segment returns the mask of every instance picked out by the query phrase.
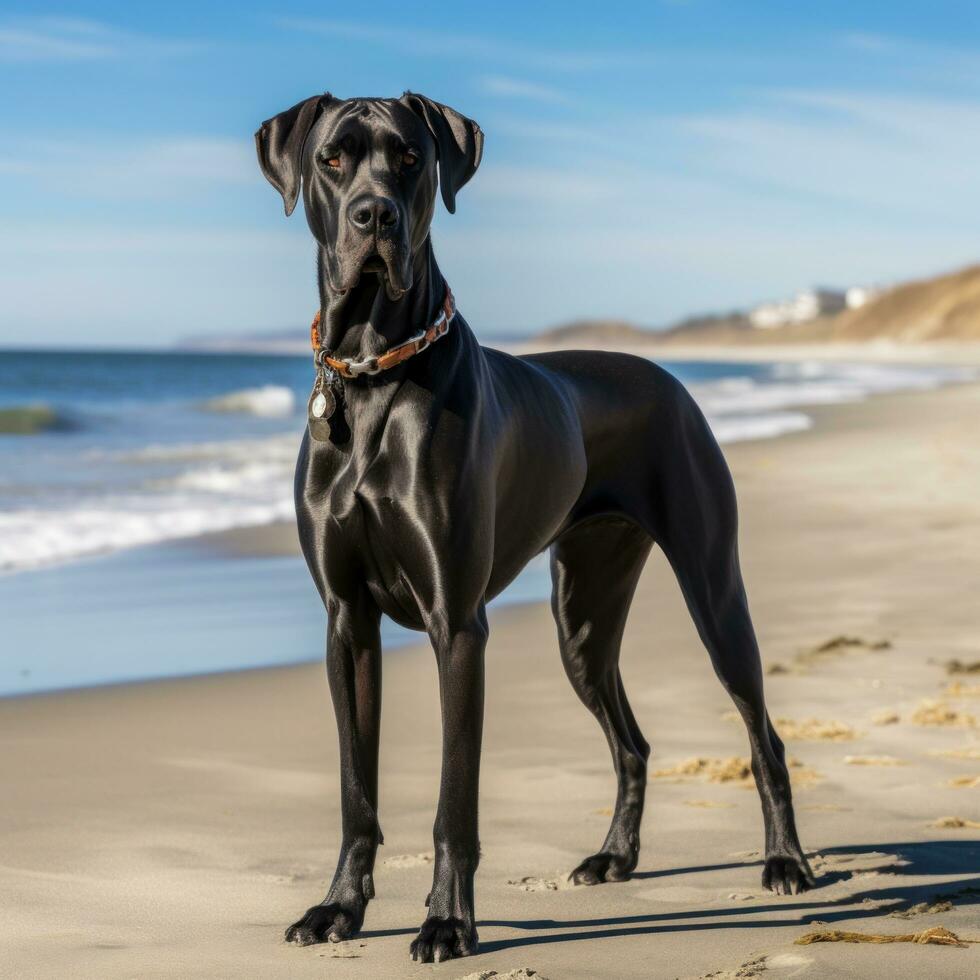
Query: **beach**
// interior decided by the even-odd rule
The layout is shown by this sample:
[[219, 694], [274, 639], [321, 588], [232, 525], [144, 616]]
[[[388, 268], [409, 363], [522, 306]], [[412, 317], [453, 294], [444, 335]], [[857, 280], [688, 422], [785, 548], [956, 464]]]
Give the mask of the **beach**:
[[[340, 835], [336, 733], [322, 664], [306, 663], [0, 699], [4, 805], [0, 809], [0, 889], [5, 897], [0, 962], [9, 977], [460, 978], [531, 969], [544, 978], [974, 977], [980, 969], [980, 945], [796, 943], [805, 934], [829, 929], [893, 936], [944, 926], [964, 940], [980, 940], [980, 675], [969, 671], [980, 659], [980, 455], [977, 451], [980, 385], [973, 383], [809, 407], [810, 427], [725, 446], [740, 499], [742, 564], [765, 663], [768, 707], [788, 746], [800, 834], [819, 887], [798, 897], [773, 896], [759, 886], [762, 821], [756, 793], [734, 760], [746, 757], [747, 739], [695, 633], [669, 568], [655, 550], [637, 592], [623, 644], [623, 679], [638, 721], [653, 748], [639, 868], [626, 883], [570, 888], [566, 873], [602, 843], [616, 789], [605, 740], [563, 675], [549, 609], [539, 601], [497, 606], [491, 615], [480, 817], [483, 858], [476, 880], [480, 955], [425, 967], [411, 962], [407, 948], [425, 914], [439, 769], [438, 693], [432, 652], [421, 644], [396, 648], [384, 660], [380, 818], [385, 837], [363, 934], [348, 943], [298, 948], [283, 943], [283, 929], [325, 894]], [[265, 629], [276, 658], [306, 660], [318, 628], [313, 589], [277, 572], [276, 562], [295, 562], [295, 531], [285, 522], [257, 530], [234, 529], [172, 546], [175, 563], [191, 548], [207, 553], [216, 570], [244, 560], [257, 590], [267, 569], [270, 589], [309, 610], [299, 637], [287, 605], [271, 628], [246, 621], [207, 624], [217, 646], [229, 630]], [[144, 641], [137, 618], [118, 627], [134, 631], [134, 658]], [[154, 643], [168, 643], [166, 618], [152, 626]], [[71, 619], [60, 627], [71, 644]]]

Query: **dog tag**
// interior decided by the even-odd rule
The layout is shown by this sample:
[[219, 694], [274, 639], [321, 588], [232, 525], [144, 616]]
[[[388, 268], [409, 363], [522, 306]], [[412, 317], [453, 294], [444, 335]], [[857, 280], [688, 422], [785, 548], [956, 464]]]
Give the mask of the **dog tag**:
[[315, 441], [329, 441], [331, 437], [331, 431], [330, 420], [337, 410], [338, 397], [332, 385], [328, 384], [322, 374], [318, 374], [308, 405], [308, 423], [310, 434]]
[[332, 393], [321, 391], [316, 394], [311, 403], [310, 408], [310, 413], [314, 418], [321, 419], [326, 415], [329, 418], [334, 409], [334, 399]]

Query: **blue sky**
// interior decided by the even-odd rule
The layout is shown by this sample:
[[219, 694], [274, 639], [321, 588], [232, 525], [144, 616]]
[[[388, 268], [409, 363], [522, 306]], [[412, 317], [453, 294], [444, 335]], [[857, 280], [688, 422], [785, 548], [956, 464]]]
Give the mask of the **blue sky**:
[[974, 2], [897, 3], [825, 0], [821, 4], [687, 0], [638, 3], [397, 3], [320, 3], [0, 3], [0, 345], [166, 345], [189, 334], [303, 327], [315, 306], [312, 245], [302, 216], [283, 219], [280, 200], [255, 167], [251, 136], [259, 121], [311, 94], [398, 95], [407, 87], [451, 104], [480, 122], [487, 136], [483, 167], [459, 198], [456, 216], [438, 215], [433, 235], [437, 254], [469, 321], [484, 332], [530, 331], [580, 316], [616, 316], [655, 326], [692, 312], [740, 307], [808, 285], [894, 280], [938, 271], [978, 259], [980, 124], [980, 6]]

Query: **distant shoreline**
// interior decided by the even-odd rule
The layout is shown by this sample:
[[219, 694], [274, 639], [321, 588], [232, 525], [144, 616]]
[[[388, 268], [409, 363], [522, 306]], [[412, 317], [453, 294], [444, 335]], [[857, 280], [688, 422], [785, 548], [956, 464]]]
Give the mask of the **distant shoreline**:
[[[526, 339], [481, 337], [477, 330], [476, 335], [482, 346], [517, 355], [558, 350], [616, 350], [660, 361], [711, 361], [735, 363], [753, 362], [842, 361], [947, 365], [980, 365], [980, 342], [957, 342], [907, 343], [886, 341], [809, 343], [799, 342], [777, 344], [761, 342], [735, 344], [659, 342], [655, 340], [641, 343], [607, 343], [581, 338], [569, 343], [555, 343], [539, 336]], [[306, 357], [310, 352], [304, 343], [272, 348], [252, 347], [232, 344], [211, 348], [193, 347], [129, 348], [94, 347], [74, 350], [75, 355], [122, 355], [186, 357]], [[0, 347], [0, 355], [57, 354], [61, 348], [35, 347]]]
[[[742, 345], [654, 343], [638, 345], [617, 345], [614, 349], [659, 361], [711, 361], [736, 363], [755, 362], [843, 361], [964, 366], [980, 366], [980, 343], [959, 343], [907, 344], [872, 342], [868, 343], [786, 344], [764, 344]], [[565, 349], [600, 350], [611, 349], [601, 344], [577, 343], [573, 345], [547, 345], [536, 342], [506, 347], [509, 353], [519, 354]]]

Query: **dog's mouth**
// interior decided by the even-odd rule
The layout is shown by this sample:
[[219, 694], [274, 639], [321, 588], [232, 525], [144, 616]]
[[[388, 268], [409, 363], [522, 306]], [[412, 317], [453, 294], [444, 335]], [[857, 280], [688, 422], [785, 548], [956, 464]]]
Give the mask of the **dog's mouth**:
[[407, 285], [403, 285], [401, 281], [402, 277], [396, 273], [393, 277], [390, 263], [375, 250], [366, 257], [357, 273], [346, 288], [336, 290], [342, 295], [359, 285], [366, 274], [378, 277], [384, 286], [386, 294], [390, 300], [395, 301], [401, 298], [407, 291]]
[[376, 273], [387, 277], [387, 265], [379, 254], [375, 253], [367, 257], [361, 269], [361, 274], [368, 273]]

